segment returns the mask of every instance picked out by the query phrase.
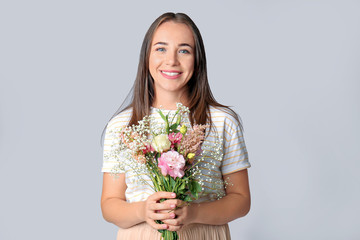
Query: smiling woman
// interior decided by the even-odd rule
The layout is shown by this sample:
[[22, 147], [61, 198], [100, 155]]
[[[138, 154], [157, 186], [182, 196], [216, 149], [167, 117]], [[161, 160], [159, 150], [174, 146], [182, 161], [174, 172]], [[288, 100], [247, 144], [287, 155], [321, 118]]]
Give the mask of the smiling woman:
[[[250, 211], [250, 194], [247, 169], [250, 165], [238, 115], [230, 108], [217, 102], [213, 96], [209, 85], [207, 75], [205, 51], [200, 32], [194, 23], [185, 13], [165, 13], [155, 20], [147, 32], [142, 45], [137, 76], [133, 88], [131, 103], [123, 109], [115, 113], [107, 125], [104, 144], [103, 177], [103, 188], [101, 202], [102, 212], [105, 219], [119, 227], [117, 239], [160, 239], [161, 235], [157, 230], [177, 231], [181, 240], [198, 239], [230, 239], [229, 222], [237, 218], [245, 216]], [[203, 162], [196, 158], [190, 162], [197, 162], [200, 175], [199, 181], [203, 183], [199, 199], [193, 201], [190, 205], [181, 200], [172, 192], [155, 192], [150, 184], [146, 184], [135, 177], [134, 170], [129, 168], [119, 170], [118, 165], [128, 161], [125, 157], [114, 161], [105, 158], [112, 150], [113, 143], [117, 141], [112, 132], [128, 126], [139, 125], [139, 120], [148, 115], [155, 118], [149, 124], [150, 129], [158, 124], [157, 112], [160, 107], [165, 114], [174, 115], [179, 102], [190, 110], [181, 122], [182, 128], [195, 132], [199, 130], [197, 125], [206, 124], [210, 126], [202, 143], [211, 153], [205, 157]], [[116, 179], [109, 173], [115, 170], [118, 175]], [[163, 157], [171, 158], [172, 154], [162, 153]], [[229, 184], [226, 186], [225, 178]], [[150, 178], [145, 174], [144, 178]]]

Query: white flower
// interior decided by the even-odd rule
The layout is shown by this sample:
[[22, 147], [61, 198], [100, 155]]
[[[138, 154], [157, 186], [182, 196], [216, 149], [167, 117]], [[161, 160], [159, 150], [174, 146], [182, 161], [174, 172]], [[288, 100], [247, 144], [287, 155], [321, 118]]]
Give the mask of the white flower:
[[162, 152], [170, 149], [171, 143], [169, 140], [167, 135], [165, 134], [161, 134], [157, 136], [152, 140], [152, 146], [155, 150], [156, 151], [161, 153]]

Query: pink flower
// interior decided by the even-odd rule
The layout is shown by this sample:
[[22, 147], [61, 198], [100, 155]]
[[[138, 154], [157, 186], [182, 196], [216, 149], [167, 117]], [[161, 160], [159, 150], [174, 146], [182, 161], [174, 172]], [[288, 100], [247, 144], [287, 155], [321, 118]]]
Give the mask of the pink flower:
[[174, 134], [176, 133], [170, 133], [168, 136], [169, 141], [170, 139], [171, 144], [171, 148], [174, 148], [174, 145], [181, 142], [182, 138], [182, 136], [183, 136], [181, 132], [177, 132], [179, 133]]
[[176, 151], [170, 150], [172, 151], [165, 152], [161, 154], [161, 155], [158, 159], [158, 167], [161, 169], [162, 175], [166, 176], [169, 175], [174, 178], [179, 177], [183, 177], [184, 175], [185, 160], [183, 156], [181, 155]]
[[143, 153], [146, 154], [146, 153], [156, 151], [154, 149], [150, 144], [146, 144], [145, 147], [145, 149], [143, 149]]

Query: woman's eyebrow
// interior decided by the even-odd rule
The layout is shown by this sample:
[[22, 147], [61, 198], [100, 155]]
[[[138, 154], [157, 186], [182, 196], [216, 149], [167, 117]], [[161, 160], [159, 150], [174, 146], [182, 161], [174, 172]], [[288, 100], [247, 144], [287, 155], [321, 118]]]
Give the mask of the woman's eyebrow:
[[[178, 44], [179, 47], [183, 46], [187, 46], [191, 48], [193, 48], [190, 44], [186, 43], [182, 43]], [[154, 44], [154, 46], [157, 45], [166, 45], [167, 47], [168, 43], [164, 42], [158, 42]]]
[[154, 46], [157, 45], [169, 45], [165, 42], [158, 42], [154, 44]]
[[177, 46], [187, 46], [191, 48], [193, 48], [190, 44], [186, 43], [182, 43]]

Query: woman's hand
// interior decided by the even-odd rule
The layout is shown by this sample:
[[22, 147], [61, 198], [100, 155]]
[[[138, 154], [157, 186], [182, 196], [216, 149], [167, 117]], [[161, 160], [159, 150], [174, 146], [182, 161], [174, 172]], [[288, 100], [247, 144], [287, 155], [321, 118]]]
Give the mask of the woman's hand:
[[[176, 207], [176, 199], [171, 199], [176, 197], [176, 193], [166, 192], [157, 192], [147, 197], [149, 198], [145, 201], [144, 212], [144, 219], [149, 225], [158, 230], [161, 229], [166, 229], [170, 230], [168, 224], [158, 224], [154, 221], [156, 220], [160, 220], [164, 222], [167, 219], [172, 219], [176, 216], [175, 215], [173, 211]], [[162, 199], [170, 199], [172, 200], [167, 200], [160, 203], [161, 198]], [[175, 227], [171, 227], [172, 230]], [[177, 230], [173, 230], [171, 231], [175, 231]]]
[[175, 207], [177, 208], [173, 211], [170, 212], [175, 214], [176, 215], [172, 218], [166, 219], [167, 220], [162, 220], [164, 223], [168, 225], [168, 230], [173, 231], [179, 231], [184, 225], [188, 225], [189, 224], [194, 223], [195, 218], [196, 214], [196, 208], [194, 208], [195, 204], [191, 205], [187, 202], [182, 201], [178, 199], [170, 199], [163, 202], [168, 204], [177, 206]]

